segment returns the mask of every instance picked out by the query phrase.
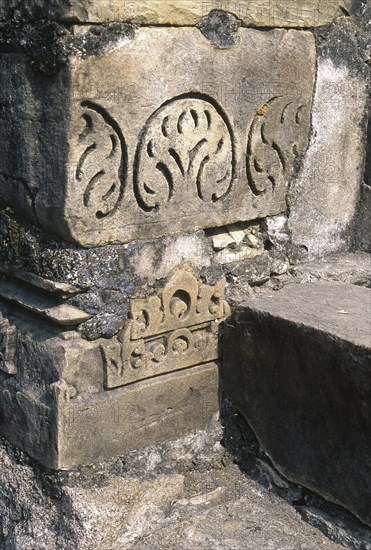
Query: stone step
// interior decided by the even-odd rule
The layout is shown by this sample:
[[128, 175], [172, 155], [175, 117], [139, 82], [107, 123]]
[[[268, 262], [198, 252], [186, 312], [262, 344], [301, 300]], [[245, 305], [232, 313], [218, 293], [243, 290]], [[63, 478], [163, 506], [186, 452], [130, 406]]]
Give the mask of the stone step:
[[225, 333], [223, 378], [227, 393], [252, 427], [260, 443], [280, 472], [287, 478], [317, 492], [327, 499], [345, 507], [367, 524], [371, 526], [371, 393], [371, 293], [369, 289], [340, 282], [319, 282], [288, 286], [274, 295], [258, 299], [250, 299], [240, 305], [228, 321]]

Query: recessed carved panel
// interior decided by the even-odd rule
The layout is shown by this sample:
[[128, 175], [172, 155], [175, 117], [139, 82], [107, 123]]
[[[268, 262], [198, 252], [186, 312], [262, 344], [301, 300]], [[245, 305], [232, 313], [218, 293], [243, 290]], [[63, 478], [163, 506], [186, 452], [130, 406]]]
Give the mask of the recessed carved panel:
[[127, 326], [119, 335], [117, 340], [107, 346], [101, 345], [104, 367], [106, 388], [113, 388], [217, 359], [219, 358], [218, 331], [219, 324], [229, 313], [229, 308], [224, 299], [225, 279], [213, 286], [202, 284], [190, 271], [179, 271], [169, 282], [159, 294], [145, 299], [135, 299], [131, 301], [130, 320]]

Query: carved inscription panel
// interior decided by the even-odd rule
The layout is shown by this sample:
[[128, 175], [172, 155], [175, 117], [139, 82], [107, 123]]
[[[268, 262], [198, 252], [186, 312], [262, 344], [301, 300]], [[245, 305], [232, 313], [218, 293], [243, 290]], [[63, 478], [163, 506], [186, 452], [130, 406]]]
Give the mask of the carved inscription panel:
[[131, 300], [130, 319], [125, 329], [119, 334], [118, 339], [108, 345], [101, 345], [106, 387], [113, 388], [218, 359], [219, 355], [219, 324], [229, 313], [229, 308], [224, 299], [225, 279], [213, 286], [203, 284], [189, 271], [183, 270], [176, 273], [159, 294], [143, 299], [135, 299]]
[[294, 169], [298, 167], [307, 147], [315, 69], [315, 50], [313, 36], [308, 32], [275, 30], [267, 34], [251, 29], [240, 29], [238, 42], [231, 48], [219, 51], [196, 29], [153, 29], [140, 29], [133, 40], [98, 58], [71, 60], [71, 80], [74, 91], [71, 111], [68, 189], [64, 214], [71, 238], [86, 246], [148, 238], [249, 220], [281, 213], [286, 209], [286, 190]]

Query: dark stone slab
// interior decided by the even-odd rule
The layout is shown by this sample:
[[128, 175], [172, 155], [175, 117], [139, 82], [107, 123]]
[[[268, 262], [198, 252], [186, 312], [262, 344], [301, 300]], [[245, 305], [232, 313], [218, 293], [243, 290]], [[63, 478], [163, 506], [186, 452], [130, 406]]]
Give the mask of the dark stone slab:
[[226, 391], [251, 425], [263, 447], [281, 473], [291, 480], [316, 491], [326, 498], [347, 508], [364, 522], [371, 526], [371, 295], [370, 289], [343, 283], [324, 282], [289, 286], [271, 297], [249, 300], [239, 306], [226, 325], [223, 374]]

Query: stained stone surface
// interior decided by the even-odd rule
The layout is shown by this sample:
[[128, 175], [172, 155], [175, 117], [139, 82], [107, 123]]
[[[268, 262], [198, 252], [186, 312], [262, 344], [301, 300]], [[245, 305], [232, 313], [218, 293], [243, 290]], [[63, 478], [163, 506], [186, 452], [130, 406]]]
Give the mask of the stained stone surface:
[[266, 32], [239, 28], [235, 45], [222, 50], [213, 45], [197, 28], [144, 28], [122, 31], [107, 43], [87, 27], [75, 26], [66, 39], [69, 45], [68, 62], [53, 76], [43, 76], [32, 70], [25, 55], [12, 52], [0, 56], [3, 99], [9, 108], [3, 109], [0, 124], [0, 135], [6, 149], [0, 160], [1, 201], [50, 232], [86, 246], [143, 239], [277, 215], [285, 211], [287, 185], [299, 168], [307, 146], [315, 69], [315, 48], [313, 35], [307, 31], [277, 30]]
[[287, 0], [283, 2], [276, 0], [204, 0], [93, 0], [55, 0], [51, 2], [46, 0], [32, 0], [23, 3], [18, 0], [1, 0], [0, 7], [0, 20], [11, 16], [20, 14], [27, 17], [38, 17], [42, 16], [61, 21], [74, 21], [98, 23], [113, 21], [132, 21], [140, 24], [161, 25], [194, 25], [204, 16], [214, 9], [220, 9], [231, 12], [240, 19], [248, 26], [269, 27], [279, 26], [296, 27], [310, 27], [328, 24], [341, 15], [348, 14], [352, 6], [351, 0], [327, 0], [319, 2], [315, 0], [304, 0], [300, 4], [294, 0]]
[[356, 515], [364, 522], [371, 526], [370, 503], [371, 406], [370, 395], [371, 335], [370, 331], [371, 311], [371, 290], [344, 283], [320, 283], [291, 285], [269, 297], [249, 300], [239, 306], [227, 324], [225, 332], [223, 378], [227, 392], [254, 430], [260, 443], [282, 474], [289, 479], [315, 491], [331, 501], [342, 505]]
[[353, 243], [356, 248], [363, 250], [366, 252], [371, 252], [371, 180], [369, 184], [362, 184], [361, 193], [358, 210], [355, 229], [354, 241]]

